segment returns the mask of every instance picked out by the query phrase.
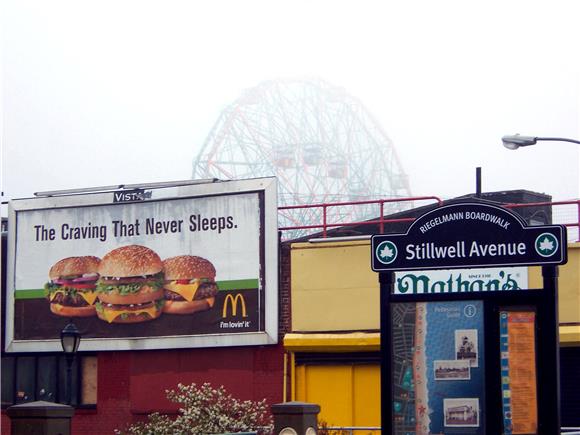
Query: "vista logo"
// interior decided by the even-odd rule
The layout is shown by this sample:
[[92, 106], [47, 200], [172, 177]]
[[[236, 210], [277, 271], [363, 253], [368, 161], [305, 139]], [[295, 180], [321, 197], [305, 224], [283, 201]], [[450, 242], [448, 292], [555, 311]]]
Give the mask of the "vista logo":
[[129, 190], [117, 192], [114, 192], [113, 201], [115, 203], [124, 202], [128, 202], [143, 201], [148, 198], [151, 198], [152, 192], [147, 190], [147, 192], [142, 189], [135, 189], [133, 190]]

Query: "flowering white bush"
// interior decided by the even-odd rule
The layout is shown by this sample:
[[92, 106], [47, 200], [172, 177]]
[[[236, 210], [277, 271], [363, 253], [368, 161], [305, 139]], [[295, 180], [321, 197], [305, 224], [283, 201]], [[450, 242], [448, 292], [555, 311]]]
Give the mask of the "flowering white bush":
[[224, 387], [214, 388], [207, 382], [198, 387], [195, 383], [190, 385], [178, 384], [177, 390], [166, 390], [167, 398], [171, 401], [181, 405], [178, 415], [173, 418], [156, 412], [148, 416], [148, 421], [134, 424], [125, 431], [115, 430], [116, 435], [137, 435], [214, 434], [229, 432], [256, 431], [260, 434], [270, 434], [273, 429], [273, 420], [265, 400], [256, 402], [251, 400], [241, 401], [228, 394]]

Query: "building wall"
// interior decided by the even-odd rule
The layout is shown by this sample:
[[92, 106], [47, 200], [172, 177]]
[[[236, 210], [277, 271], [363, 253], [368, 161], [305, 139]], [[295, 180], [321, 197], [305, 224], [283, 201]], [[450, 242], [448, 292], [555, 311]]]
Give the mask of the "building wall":
[[[370, 241], [358, 241], [356, 242], [297, 243], [291, 246], [291, 261], [292, 265], [291, 280], [292, 321], [291, 326], [293, 332], [343, 331], [358, 331], [379, 330], [379, 291], [378, 274], [370, 269]], [[568, 263], [559, 267], [559, 309], [561, 341], [563, 345], [580, 345], [580, 243], [568, 244]], [[529, 267], [528, 280], [530, 288], [542, 288], [541, 267]]]
[[363, 242], [337, 243], [305, 243], [293, 244], [291, 254], [292, 272], [291, 276], [292, 288], [292, 331], [342, 331], [379, 329], [379, 295], [378, 276], [370, 269], [370, 248], [368, 240]]
[[[580, 346], [580, 243], [570, 243], [568, 246], [568, 263], [559, 267], [558, 300], [560, 331], [560, 340], [561, 346]], [[542, 288], [541, 267], [531, 267], [529, 270], [529, 280], [530, 288]]]
[[[283, 350], [281, 344], [276, 346], [169, 350], [133, 352], [102, 352], [98, 354], [98, 380], [97, 405], [95, 409], [77, 409], [73, 421], [73, 433], [82, 434], [113, 433], [113, 429], [123, 429], [128, 424], [145, 418], [146, 414], [153, 412], [176, 413], [177, 405], [170, 402], [165, 398], [165, 389], [175, 389], [178, 383], [188, 384], [194, 382], [199, 385], [208, 382], [216, 386], [223, 385], [235, 397], [246, 400], [261, 400], [265, 398], [271, 404], [283, 402]], [[10, 434], [9, 419], [2, 415], [2, 434]]]
[[[351, 242], [297, 243], [291, 246], [291, 265], [292, 333], [286, 335], [284, 342], [287, 350], [293, 353], [293, 361], [299, 361], [293, 365], [292, 390], [292, 399], [313, 401], [322, 405], [321, 418], [330, 423], [365, 426], [374, 426], [381, 401], [376, 399], [367, 403], [364, 394], [358, 395], [353, 376], [356, 358], [336, 364], [315, 362], [309, 363], [295, 357], [305, 354], [323, 353], [338, 359], [343, 352], [358, 352], [364, 355], [379, 349], [379, 290], [378, 275], [370, 269], [370, 241]], [[563, 375], [569, 376], [568, 358], [580, 349], [580, 243], [568, 245], [568, 264], [559, 267], [559, 312], [561, 345], [569, 347], [562, 355]], [[562, 405], [563, 415], [572, 415], [567, 409], [580, 401], [577, 389], [563, 388]], [[542, 287], [541, 267], [531, 267], [528, 271], [528, 282], [531, 289]], [[368, 385], [380, 386], [379, 364], [375, 363], [374, 368], [370, 368]], [[362, 418], [356, 418], [352, 410], [358, 408], [357, 401], [374, 409]], [[562, 383], [567, 388], [566, 379], [562, 378]], [[373, 389], [368, 388], [371, 398]]]
[[[302, 364], [297, 367], [296, 374], [296, 381], [297, 385], [296, 400], [312, 403], [323, 404], [318, 419], [330, 427], [347, 426], [353, 426], [380, 427], [380, 409], [376, 405], [380, 400], [380, 385], [377, 381], [380, 375], [380, 366], [373, 364], [339, 364], [317, 365]], [[372, 433], [380, 433], [380, 431], [365, 431], [365, 434]], [[334, 400], [338, 397], [344, 400]]]
[[[123, 429], [129, 424], [146, 418], [147, 414], [154, 412], [177, 413], [177, 406], [166, 399], [164, 390], [176, 388], [178, 383], [188, 384], [194, 382], [199, 385], [208, 382], [217, 386], [223, 385], [233, 396], [245, 400], [267, 400], [269, 405], [284, 402], [284, 347], [280, 345], [141, 351], [97, 352], [97, 406], [91, 409], [77, 409], [72, 422], [73, 434], [112, 434], [115, 429]], [[282, 244], [280, 254], [281, 273], [279, 289], [280, 312], [279, 337], [288, 330], [290, 323], [290, 304], [289, 249]], [[10, 434], [10, 420], [2, 410], [1, 434]]]

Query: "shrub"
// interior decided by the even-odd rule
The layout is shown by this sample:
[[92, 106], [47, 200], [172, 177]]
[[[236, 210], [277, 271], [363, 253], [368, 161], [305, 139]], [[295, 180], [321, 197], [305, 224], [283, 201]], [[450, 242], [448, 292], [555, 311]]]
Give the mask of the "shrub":
[[270, 434], [273, 429], [273, 420], [265, 400], [259, 401], [241, 401], [228, 394], [224, 387], [214, 388], [208, 383], [198, 386], [194, 383], [190, 385], [178, 384], [177, 390], [166, 390], [167, 399], [180, 405], [177, 417], [172, 417], [158, 413], [149, 414], [148, 421], [133, 424], [124, 431], [116, 430], [116, 434], [138, 435], [211, 434], [231, 432], [256, 431], [260, 434]]
[[320, 435], [351, 435], [351, 432], [347, 430], [333, 429], [329, 429], [335, 425], [330, 424], [323, 420], [319, 420], [318, 423], [318, 430], [317, 434]]

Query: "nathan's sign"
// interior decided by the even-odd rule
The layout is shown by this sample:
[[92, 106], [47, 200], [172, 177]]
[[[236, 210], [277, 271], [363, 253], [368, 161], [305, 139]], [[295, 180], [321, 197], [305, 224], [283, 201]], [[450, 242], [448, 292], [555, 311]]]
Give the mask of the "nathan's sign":
[[83, 333], [82, 350], [143, 349], [271, 344], [277, 342], [277, 232], [276, 183], [274, 178], [193, 185], [185, 187], [134, 191], [125, 199], [107, 193], [11, 201], [10, 207], [9, 238], [7, 351], [57, 351], [60, 347], [59, 334], [69, 317]]
[[567, 261], [566, 240], [566, 230], [564, 226], [557, 225], [528, 227], [520, 217], [505, 209], [492, 205], [477, 203], [459, 203], [435, 209], [423, 215], [413, 222], [406, 234], [384, 235], [376, 235], [372, 237], [372, 269], [377, 272], [410, 270], [516, 266], [551, 264], [563, 264]]
[[395, 272], [394, 294], [423, 294], [446, 293], [482, 292], [495, 291], [506, 291], [528, 289], [528, 271], [526, 267], [507, 267], [503, 268], [467, 269], [439, 270], [415, 271]]

